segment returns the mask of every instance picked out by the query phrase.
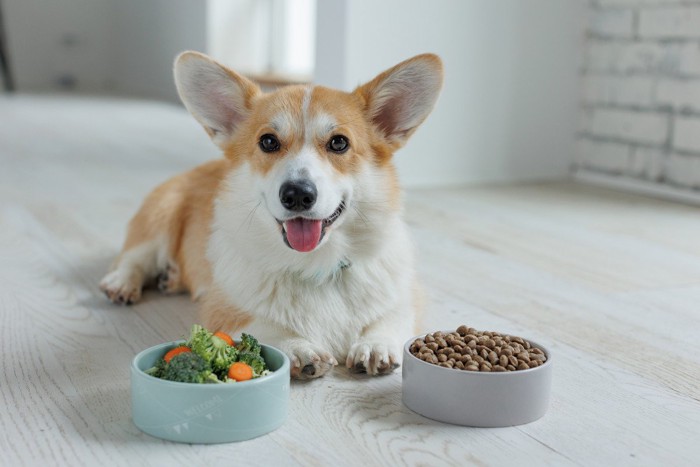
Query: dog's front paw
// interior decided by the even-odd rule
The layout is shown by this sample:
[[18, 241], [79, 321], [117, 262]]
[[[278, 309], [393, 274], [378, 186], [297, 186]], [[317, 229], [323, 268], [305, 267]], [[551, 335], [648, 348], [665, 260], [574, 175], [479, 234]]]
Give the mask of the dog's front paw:
[[318, 378], [329, 372], [332, 368], [338, 364], [337, 360], [328, 352], [318, 347], [303, 339], [295, 339], [287, 341], [280, 346], [285, 350], [291, 361], [291, 377], [298, 379], [307, 379]]
[[156, 277], [157, 287], [162, 294], [175, 294], [180, 293], [182, 289], [180, 270], [176, 263], [169, 263], [165, 270], [164, 270]]
[[126, 305], [130, 305], [140, 300], [141, 296], [142, 284], [139, 278], [135, 277], [129, 277], [118, 269], [107, 274], [101, 281], [99, 285], [101, 289], [113, 303]]
[[348, 369], [358, 372], [365, 372], [371, 375], [378, 375], [391, 373], [392, 371], [400, 366], [401, 360], [397, 351], [394, 345], [383, 342], [367, 341], [363, 341], [353, 344], [346, 359], [346, 365]]

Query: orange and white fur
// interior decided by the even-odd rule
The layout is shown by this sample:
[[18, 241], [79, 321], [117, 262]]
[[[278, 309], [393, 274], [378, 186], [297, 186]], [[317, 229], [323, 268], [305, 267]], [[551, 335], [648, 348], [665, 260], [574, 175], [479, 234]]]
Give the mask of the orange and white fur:
[[292, 362], [292, 376], [299, 378], [320, 377], [342, 361], [350, 368], [374, 375], [390, 372], [400, 364], [402, 343], [412, 335], [420, 300], [411, 241], [402, 216], [401, 194], [392, 157], [431, 112], [442, 85], [442, 63], [436, 55], [426, 54], [404, 61], [349, 93], [318, 86], [290, 86], [265, 94], [254, 83], [197, 52], [185, 52], [176, 59], [174, 70], [177, 89], [184, 104], [226, 156], [172, 178], [152, 191], [131, 221], [123, 250], [99, 286], [113, 302], [129, 304], [139, 301], [143, 285], [155, 282], [164, 293], [188, 292], [201, 303], [201, 323], [212, 330], [238, 331], [255, 319], [276, 334], [272, 344], [287, 352]]

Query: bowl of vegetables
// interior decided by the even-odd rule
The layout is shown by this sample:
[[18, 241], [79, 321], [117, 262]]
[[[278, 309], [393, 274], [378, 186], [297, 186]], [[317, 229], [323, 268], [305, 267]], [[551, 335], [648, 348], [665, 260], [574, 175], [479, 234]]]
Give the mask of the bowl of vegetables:
[[290, 365], [288, 357], [278, 349], [258, 342], [253, 336], [244, 334], [236, 341], [226, 334], [211, 332], [199, 325], [194, 325], [188, 339], [161, 344], [142, 351], [133, 359], [131, 370], [132, 416], [135, 425], [145, 433], [167, 440], [190, 443], [220, 443], [246, 440], [265, 434], [279, 427], [286, 420], [289, 395]]

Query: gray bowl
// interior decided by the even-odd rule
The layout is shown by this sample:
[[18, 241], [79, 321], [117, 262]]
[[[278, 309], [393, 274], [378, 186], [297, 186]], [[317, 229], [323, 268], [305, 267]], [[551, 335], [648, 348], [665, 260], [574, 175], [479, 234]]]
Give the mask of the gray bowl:
[[286, 419], [289, 399], [290, 363], [288, 358], [281, 350], [262, 344], [262, 355], [273, 373], [263, 377], [245, 382], [221, 384], [197, 384], [174, 382], [152, 377], [144, 372], [155, 364], [167, 351], [184, 342], [179, 341], [154, 346], [139, 353], [133, 360], [131, 369], [132, 417], [136, 426], [144, 432], [156, 437], [178, 442], [195, 443], [219, 443], [246, 440], [265, 434], [281, 426]]
[[525, 424], [541, 418], [547, 411], [550, 398], [553, 366], [551, 352], [541, 345], [530, 340], [532, 345], [543, 350], [547, 358], [544, 364], [531, 369], [506, 372], [476, 372], [447, 368], [426, 362], [414, 356], [408, 349], [414, 340], [426, 336], [422, 335], [411, 339], [404, 345], [402, 395], [404, 404], [410, 409], [426, 417], [443, 422], [474, 427], [501, 427]]

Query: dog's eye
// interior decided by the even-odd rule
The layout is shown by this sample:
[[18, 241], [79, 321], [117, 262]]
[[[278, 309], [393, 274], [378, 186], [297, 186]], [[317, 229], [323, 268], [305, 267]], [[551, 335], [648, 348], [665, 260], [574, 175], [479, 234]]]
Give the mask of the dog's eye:
[[349, 144], [348, 140], [345, 136], [341, 135], [334, 135], [329, 141], [327, 145], [328, 150], [337, 153], [344, 153], [349, 148]]
[[261, 137], [259, 142], [259, 146], [262, 151], [267, 153], [274, 152], [278, 151], [280, 148], [280, 144], [278, 140], [274, 135], [270, 134], [266, 134]]

